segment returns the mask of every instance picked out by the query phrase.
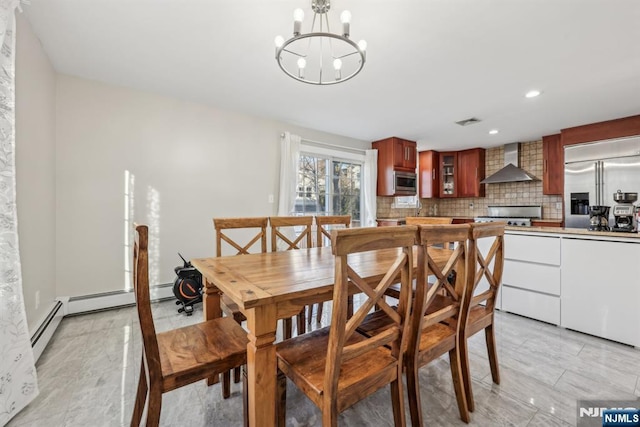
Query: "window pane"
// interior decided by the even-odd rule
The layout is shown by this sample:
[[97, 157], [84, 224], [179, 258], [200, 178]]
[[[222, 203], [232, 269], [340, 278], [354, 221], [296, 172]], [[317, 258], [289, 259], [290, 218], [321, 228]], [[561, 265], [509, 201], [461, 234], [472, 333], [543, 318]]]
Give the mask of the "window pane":
[[359, 224], [360, 218], [361, 165], [354, 163], [306, 154], [302, 154], [300, 158], [298, 177], [298, 185], [296, 197], [296, 213], [306, 215], [322, 214], [335, 215], [351, 215], [355, 224]]

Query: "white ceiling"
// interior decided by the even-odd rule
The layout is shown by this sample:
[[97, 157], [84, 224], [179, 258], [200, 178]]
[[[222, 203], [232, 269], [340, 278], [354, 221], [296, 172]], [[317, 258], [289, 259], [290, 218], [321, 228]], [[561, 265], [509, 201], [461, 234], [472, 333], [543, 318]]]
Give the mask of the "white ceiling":
[[[293, 10], [301, 6], [305, 11], [304, 33], [310, 24], [310, 0], [33, 0], [23, 10], [58, 72], [186, 99], [364, 140], [396, 136], [419, 141], [419, 148], [452, 149], [481, 146], [490, 147], [510, 142], [534, 140], [568, 127], [640, 114], [640, 0], [332, 0], [333, 29], [339, 28], [339, 13], [346, 8], [352, 12], [351, 34], [354, 40], [364, 39], [368, 42], [367, 61], [362, 72], [350, 81], [332, 86], [312, 86], [290, 79], [278, 67], [274, 57], [274, 36], [291, 36]], [[481, 123], [463, 128], [453, 122], [471, 117], [481, 118]], [[539, 98], [525, 99], [523, 94], [534, 87], [544, 92]], [[500, 130], [496, 136], [487, 134], [493, 128]]]

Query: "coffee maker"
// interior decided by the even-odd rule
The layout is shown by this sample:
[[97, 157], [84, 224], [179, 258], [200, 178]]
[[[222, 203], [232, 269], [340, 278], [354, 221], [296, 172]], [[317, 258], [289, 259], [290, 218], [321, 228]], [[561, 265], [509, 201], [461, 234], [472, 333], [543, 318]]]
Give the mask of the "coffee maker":
[[609, 222], [609, 218], [610, 206], [589, 206], [589, 230], [594, 231], [610, 231]]
[[611, 231], [622, 232], [635, 232], [637, 227], [634, 227], [633, 219], [635, 211], [633, 203], [638, 200], [638, 193], [634, 192], [622, 192], [619, 189], [613, 196], [614, 200], [617, 204], [613, 208], [613, 215], [615, 220], [615, 224]]

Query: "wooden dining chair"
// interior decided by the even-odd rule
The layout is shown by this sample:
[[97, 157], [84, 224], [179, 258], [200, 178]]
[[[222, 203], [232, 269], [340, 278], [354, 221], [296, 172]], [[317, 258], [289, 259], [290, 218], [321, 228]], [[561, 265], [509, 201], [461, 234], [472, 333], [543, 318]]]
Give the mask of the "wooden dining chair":
[[[462, 351], [462, 356], [468, 358], [467, 345], [467, 338], [483, 330], [485, 334], [485, 338], [492, 377], [494, 384], [500, 384], [500, 379], [494, 323], [495, 300], [501, 284], [504, 266], [504, 239], [505, 223], [493, 222], [495, 223], [476, 223], [470, 224], [469, 244], [469, 267], [468, 271], [471, 278], [471, 287], [465, 296], [466, 304], [469, 308], [463, 315], [463, 331], [460, 336]], [[475, 410], [473, 396], [471, 382], [467, 381], [465, 385], [465, 392], [470, 412]], [[489, 289], [479, 291], [478, 286], [485, 278]], [[468, 369], [468, 361], [464, 364], [463, 369]], [[483, 252], [481, 248], [489, 248]], [[469, 372], [464, 375], [470, 376]]]
[[[134, 291], [142, 338], [142, 357], [140, 373], [135, 403], [130, 426], [158, 426], [162, 404], [162, 394], [178, 388], [246, 364], [247, 357], [246, 350], [248, 341], [246, 332], [232, 318], [220, 318], [160, 333], [156, 333], [150, 302], [148, 264], [148, 225], [135, 225], [136, 235], [133, 250], [133, 277]], [[247, 388], [243, 385], [245, 420], [247, 416]]]
[[[335, 271], [332, 318], [330, 326], [282, 342], [276, 346], [278, 370], [278, 391], [280, 398], [277, 408], [278, 426], [284, 426], [286, 405], [286, 381], [287, 377], [322, 411], [322, 426], [336, 426], [339, 413], [390, 383], [394, 422], [396, 426], [405, 426], [405, 417], [402, 384], [402, 357], [408, 337], [408, 320], [411, 295], [410, 288], [412, 279], [413, 249], [417, 227], [383, 227], [378, 228], [361, 228], [332, 231], [332, 251], [335, 257]], [[363, 266], [350, 265], [348, 254], [385, 249], [397, 248], [391, 260], [384, 267], [386, 273], [378, 284], [369, 284], [360, 277], [358, 270]], [[371, 338], [358, 332], [357, 328], [375, 304], [380, 304], [382, 312], [389, 316], [391, 325], [383, 332]], [[398, 275], [404, 288], [397, 311], [388, 306], [383, 300], [384, 290], [395, 281]], [[362, 292], [368, 297], [350, 319], [346, 318], [350, 287], [356, 287], [358, 292]], [[373, 258], [372, 263], [381, 262]]]
[[[231, 251], [238, 255], [253, 253], [267, 253], [267, 235], [268, 217], [247, 217], [245, 218], [213, 218], [213, 222], [216, 233], [216, 257], [222, 256], [224, 248], [230, 247]], [[240, 325], [246, 318], [237, 305], [227, 296], [223, 294], [220, 299], [220, 306], [223, 313], [227, 316], [232, 318]], [[223, 376], [223, 396], [227, 397], [230, 393], [230, 375], [226, 372]], [[239, 369], [234, 369], [234, 383], [240, 382], [241, 373]], [[225, 244], [223, 249], [223, 241]]]
[[[278, 251], [279, 246], [284, 250], [291, 250], [312, 247], [312, 234], [313, 216], [280, 216], [269, 218], [271, 229], [271, 248], [272, 252]], [[298, 334], [302, 334], [306, 333], [305, 307], [301, 311], [296, 317]], [[292, 318], [287, 318], [283, 320], [284, 330], [283, 334], [285, 339], [291, 338], [292, 334]]]
[[[407, 387], [412, 424], [416, 426], [423, 426], [418, 370], [448, 352], [455, 394], [461, 419], [468, 424], [470, 419], [465, 392], [465, 385], [469, 369], [462, 369], [462, 363], [468, 363], [468, 359], [462, 356], [458, 338], [461, 331], [462, 313], [466, 308], [463, 303], [466, 289], [470, 286], [465, 274], [467, 266], [467, 241], [469, 234], [469, 225], [435, 225], [419, 226], [419, 240], [415, 296], [413, 305], [409, 344], [405, 358]], [[359, 331], [369, 337], [385, 332], [390, 324], [378, 311], [369, 315], [366, 321], [360, 326]], [[446, 251], [449, 255], [445, 266], [441, 268], [436, 264], [429, 251]], [[431, 247], [445, 242], [457, 242], [453, 251]], [[427, 279], [430, 274], [436, 277], [434, 283], [428, 283]], [[455, 281], [451, 283], [450, 276], [455, 269]], [[446, 298], [442, 296], [442, 291], [447, 294]]]
[[[453, 218], [451, 217], [406, 217], [406, 225], [441, 225], [452, 224]], [[390, 287], [387, 292], [387, 296], [398, 299], [399, 295], [399, 287], [397, 284]], [[440, 244], [446, 248], [452, 248], [452, 242], [444, 242]]]
[[[331, 241], [331, 235], [330, 233], [332, 229], [349, 228], [351, 224], [351, 215], [337, 215], [333, 216], [315, 216], [316, 234], [315, 247], [322, 247], [330, 245]], [[318, 324], [321, 320], [324, 305], [323, 301], [318, 303], [309, 305], [308, 308], [307, 318], [309, 325], [312, 321], [313, 307], [316, 306], [316, 317]]]

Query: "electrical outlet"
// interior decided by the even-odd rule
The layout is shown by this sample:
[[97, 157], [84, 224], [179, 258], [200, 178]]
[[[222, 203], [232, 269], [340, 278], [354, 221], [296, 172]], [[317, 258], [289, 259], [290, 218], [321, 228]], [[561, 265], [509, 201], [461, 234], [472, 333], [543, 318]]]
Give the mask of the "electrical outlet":
[[562, 202], [556, 202], [556, 209], [558, 210], [562, 210]]
[[469, 203], [469, 208], [472, 209], [474, 208], [474, 203]]
[[273, 204], [274, 202], [274, 196], [273, 194], [269, 194], [268, 197], [268, 202], [269, 204]]

